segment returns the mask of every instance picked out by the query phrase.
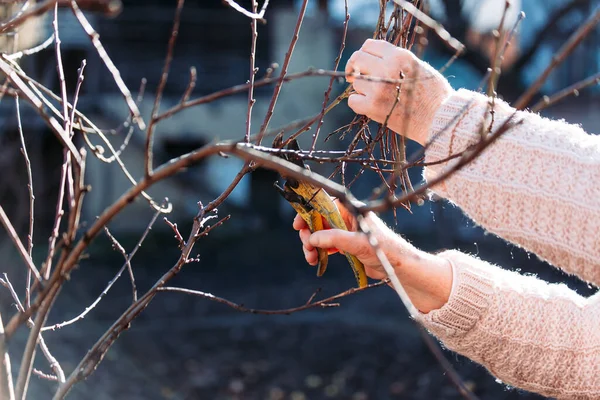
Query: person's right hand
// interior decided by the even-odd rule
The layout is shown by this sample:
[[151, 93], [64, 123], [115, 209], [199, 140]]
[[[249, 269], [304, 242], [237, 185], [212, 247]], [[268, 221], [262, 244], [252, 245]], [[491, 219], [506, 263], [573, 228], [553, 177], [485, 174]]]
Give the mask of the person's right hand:
[[[425, 313], [443, 306], [448, 300], [452, 285], [452, 270], [447, 261], [437, 256], [421, 251], [387, 227], [383, 221], [371, 212], [366, 217], [371, 233], [376, 239], [380, 248], [385, 254], [416, 308]], [[326, 224], [326, 229], [311, 234], [305, 221], [298, 214], [294, 220], [293, 226], [299, 233], [305, 258], [309, 264], [316, 265], [318, 260], [317, 247], [328, 249], [329, 253], [342, 252], [347, 252], [355, 256], [364, 264], [367, 275], [373, 279], [383, 279], [387, 277], [386, 272], [365, 234], [357, 231], [357, 223], [355, 219], [340, 202], [336, 201], [341, 214], [349, 230], [331, 229]]]
[[[358, 114], [365, 115], [376, 122], [384, 123], [389, 114], [388, 127], [397, 133], [402, 134], [422, 145], [426, 143], [434, 116], [439, 107], [454, 91], [445, 78], [426, 62], [420, 60], [410, 51], [398, 47], [386, 41], [369, 39], [350, 58], [346, 66], [347, 81], [352, 83], [355, 91], [348, 99], [348, 106]], [[389, 79], [399, 79], [402, 73], [405, 80], [399, 87], [395, 84], [370, 81], [350, 75], [357, 74]]]
[[[327, 249], [330, 255], [338, 252], [347, 252], [357, 257], [364, 264], [366, 275], [373, 279], [385, 279], [387, 275], [373, 249], [364, 233], [358, 231], [357, 221], [337, 199], [336, 204], [349, 231], [331, 228], [324, 217], [323, 222], [325, 229], [311, 234], [305, 221], [297, 214], [292, 225], [299, 233], [306, 261], [311, 265], [316, 266], [318, 261], [318, 255], [316, 247]], [[397, 257], [412, 257], [419, 251], [392, 231], [373, 213], [368, 213], [367, 217], [372, 228], [372, 233], [385, 253], [389, 253], [390, 261], [396, 261]]]

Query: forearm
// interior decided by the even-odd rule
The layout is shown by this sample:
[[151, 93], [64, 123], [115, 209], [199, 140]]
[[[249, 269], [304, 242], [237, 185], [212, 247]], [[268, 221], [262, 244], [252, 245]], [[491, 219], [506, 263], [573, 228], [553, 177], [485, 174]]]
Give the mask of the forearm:
[[[512, 119], [516, 124], [472, 162], [432, 189], [439, 195], [447, 198], [459, 206], [475, 221], [491, 232], [521, 246], [553, 264], [596, 284], [600, 283], [600, 243], [597, 239], [597, 233], [600, 229], [600, 193], [594, 183], [600, 180], [600, 139], [589, 135], [578, 127], [557, 121], [550, 121], [530, 113], [518, 112]], [[459, 153], [478, 141], [481, 127], [487, 128], [491, 121], [486, 97], [469, 91], [458, 91], [438, 110], [430, 133], [431, 147], [427, 150], [426, 162], [435, 162]], [[515, 112], [506, 103], [496, 100], [493, 133]], [[458, 159], [426, 167], [425, 176], [429, 181], [454, 166]]]
[[563, 285], [552, 285], [533, 277], [507, 271], [456, 251], [450, 251], [439, 254], [454, 265], [454, 282], [450, 299], [442, 308], [420, 316], [421, 322], [449, 348], [483, 365], [493, 374], [508, 384], [548, 396], [563, 398], [591, 399], [600, 397], [600, 374], [596, 373], [600, 360], [600, 333], [597, 328], [600, 321], [600, 300], [598, 296], [587, 299], [581, 297]]
[[425, 313], [442, 308], [447, 302], [451, 293], [453, 278], [453, 273], [451, 265], [447, 260], [424, 252], [419, 252], [417, 256], [400, 265], [395, 265], [395, 272], [407, 293], [413, 304], [420, 312]]

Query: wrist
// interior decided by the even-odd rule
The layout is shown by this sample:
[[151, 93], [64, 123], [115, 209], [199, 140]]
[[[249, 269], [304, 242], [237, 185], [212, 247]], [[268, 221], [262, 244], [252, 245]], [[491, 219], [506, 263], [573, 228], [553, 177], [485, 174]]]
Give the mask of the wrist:
[[447, 303], [451, 294], [453, 278], [453, 272], [451, 263], [447, 260], [439, 256], [416, 250], [414, 256], [407, 259], [407, 262], [395, 267], [396, 274], [416, 308], [421, 312], [426, 314], [433, 310], [439, 309]]

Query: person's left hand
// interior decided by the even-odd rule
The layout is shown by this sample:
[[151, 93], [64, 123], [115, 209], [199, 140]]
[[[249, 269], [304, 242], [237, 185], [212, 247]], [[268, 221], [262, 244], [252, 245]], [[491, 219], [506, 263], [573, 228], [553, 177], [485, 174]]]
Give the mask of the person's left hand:
[[[360, 49], [352, 54], [346, 66], [347, 81], [351, 83], [356, 92], [348, 98], [348, 106], [358, 114], [365, 115], [376, 122], [383, 123], [387, 120], [389, 129], [423, 145], [427, 141], [431, 125], [438, 108], [453, 92], [451, 86], [441, 74], [427, 63], [417, 58], [413, 53], [382, 40], [368, 39]], [[398, 79], [402, 76], [404, 81], [399, 85], [362, 79], [351, 74], [358, 74], [377, 78]]]

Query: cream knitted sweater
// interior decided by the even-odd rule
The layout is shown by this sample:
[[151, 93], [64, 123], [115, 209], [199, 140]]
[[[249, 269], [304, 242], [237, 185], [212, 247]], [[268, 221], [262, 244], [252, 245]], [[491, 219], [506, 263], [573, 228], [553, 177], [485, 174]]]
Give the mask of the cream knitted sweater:
[[[552, 121], [530, 113], [518, 112], [513, 120], [522, 122], [508, 131], [478, 158], [433, 190], [457, 205], [470, 217], [489, 231], [534, 253], [551, 264], [600, 287], [600, 137], [588, 135], [579, 127], [560, 121]], [[536, 278], [505, 270], [459, 251], [447, 251], [440, 254], [452, 263], [454, 280], [450, 300], [441, 308], [419, 317], [427, 329], [438, 337], [446, 347], [464, 355], [483, 365], [493, 374], [509, 385], [561, 399], [600, 399], [600, 293], [585, 299], [563, 285], [550, 284]], [[486, 112], [488, 97], [461, 89], [444, 103], [436, 114], [430, 137], [440, 134], [426, 154], [426, 161], [441, 160], [464, 149], [477, 140], [480, 125]], [[515, 111], [505, 103], [497, 101], [494, 128], [498, 128]], [[426, 168], [425, 177], [430, 180], [457, 161], [450, 162]]]

